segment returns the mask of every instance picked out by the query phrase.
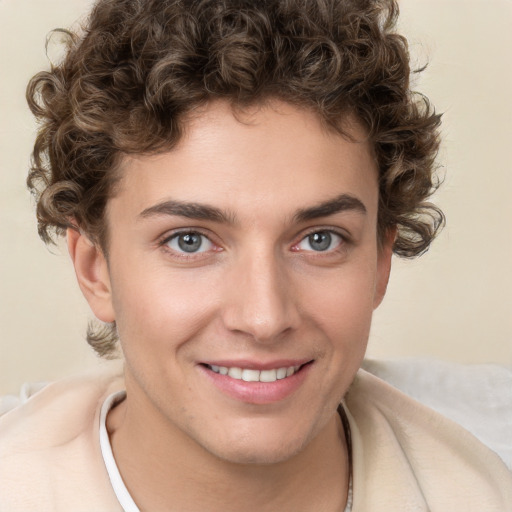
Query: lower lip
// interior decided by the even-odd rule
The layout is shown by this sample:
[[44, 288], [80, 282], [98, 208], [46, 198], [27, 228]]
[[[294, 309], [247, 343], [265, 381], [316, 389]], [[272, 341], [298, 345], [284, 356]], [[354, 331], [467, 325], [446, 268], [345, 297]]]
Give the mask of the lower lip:
[[307, 363], [291, 376], [270, 383], [258, 382], [247, 382], [242, 380], [234, 379], [226, 375], [222, 375], [213, 371], [207, 367], [200, 365], [198, 367], [221, 392], [233, 399], [247, 403], [260, 405], [278, 402], [288, 397], [298, 390], [304, 381], [313, 363]]

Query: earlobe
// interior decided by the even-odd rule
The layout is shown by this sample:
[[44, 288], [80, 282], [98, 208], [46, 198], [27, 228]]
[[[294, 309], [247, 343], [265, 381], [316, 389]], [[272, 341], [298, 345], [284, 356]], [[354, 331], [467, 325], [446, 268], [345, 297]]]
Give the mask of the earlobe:
[[377, 271], [374, 301], [374, 310], [381, 304], [386, 292], [391, 269], [391, 263], [394, 243], [397, 235], [397, 227], [393, 227], [388, 229], [388, 230], [381, 245], [378, 250], [378, 256]]
[[96, 317], [103, 322], [110, 323], [115, 321], [115, 316], [112, 304], [112, 297], [109, 272], [107, 262], [103, 251], [89, 239], [86, 235], [75, 229], [68, 228], [67, 233], [67, 242], [68, 250], [74, 266], [76, 276], [81, 290]]

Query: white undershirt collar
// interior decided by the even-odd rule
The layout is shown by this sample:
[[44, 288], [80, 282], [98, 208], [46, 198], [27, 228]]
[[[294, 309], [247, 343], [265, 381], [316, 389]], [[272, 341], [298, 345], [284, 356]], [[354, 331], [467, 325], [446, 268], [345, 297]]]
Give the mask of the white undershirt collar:
[[100, 418], [100, 445], [103, 458], [109, 477], [114, 492], [124, 512], [140, 512], [128, 491], [123, 481], [113, 455], [109, 437], [106, 426], [106, 418], [109, 411], [120, 402], [126, 398], [126, 391], [119, 391], [108, 396], [101, 409]]

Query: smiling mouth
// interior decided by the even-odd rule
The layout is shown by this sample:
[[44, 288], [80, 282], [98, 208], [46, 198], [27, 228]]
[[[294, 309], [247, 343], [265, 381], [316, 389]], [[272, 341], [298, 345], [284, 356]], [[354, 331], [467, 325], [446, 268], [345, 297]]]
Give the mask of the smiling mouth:
[[292, 376], [305, 366], [311, 363], [313, 361], [308, 361], [310, 362], [300, 365], [283, 367], [265, 370], [260, 370], [237, 367], [230, 367], [205, 364], [204, 366], [213, 372], [222, 375], [230, 377], [236, 380], [240, 380], [246, 382], [257, 382], [270, 383], [285, 379]]

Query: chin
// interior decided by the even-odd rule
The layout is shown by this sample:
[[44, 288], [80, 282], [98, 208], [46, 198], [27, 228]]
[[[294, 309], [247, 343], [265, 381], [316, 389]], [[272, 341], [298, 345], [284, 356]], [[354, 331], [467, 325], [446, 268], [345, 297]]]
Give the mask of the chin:
[[229, 463], [245, 465], [266, 465], [283, 463], [300, 453], [309, 442], [311, 437], [307, 435], [293, 435], [288, 429], [280, 435], [268, 425], [266, 429], [261, 428], [254, 432], [244, 432], [239, 429], [234, 429], [233, 434], [222, 439], [218, 437], [212, 442], [202, 443], [204, 448], [214, 456]]
[[246, 465], [269, 465], [283, 463], [297, 455], [302, 450], [302, 445], [293, 445], [289, 444], [284, 447], [282, 443], [277, 445], [257, 446], [253, 443], [247, 446], [231, 446], [225, 450], [215, 450], [218, 452], [212, 454], [225, 461], [233, 464]]

